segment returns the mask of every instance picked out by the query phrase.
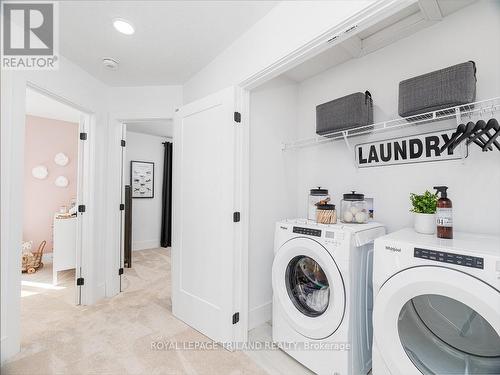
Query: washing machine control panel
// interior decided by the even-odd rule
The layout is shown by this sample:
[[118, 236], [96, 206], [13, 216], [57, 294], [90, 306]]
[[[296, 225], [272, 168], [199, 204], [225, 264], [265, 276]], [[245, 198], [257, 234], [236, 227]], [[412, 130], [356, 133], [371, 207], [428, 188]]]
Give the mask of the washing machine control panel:
[[318, 229], [308, 228], [294, 226], [293, 229], [293, 233], [295, 233], [313, 236], [317, 237], [321, 237], [321, 233], [322, 231]]
[[459, 265], [468, 267], [484, 269], [484, 258], [476, 257], [468, 255], [463, 255], [454, 253], [450, 253], [420, 248], [414, 248], [414, 257], [416, 258], [427, 259], [439, 262]]

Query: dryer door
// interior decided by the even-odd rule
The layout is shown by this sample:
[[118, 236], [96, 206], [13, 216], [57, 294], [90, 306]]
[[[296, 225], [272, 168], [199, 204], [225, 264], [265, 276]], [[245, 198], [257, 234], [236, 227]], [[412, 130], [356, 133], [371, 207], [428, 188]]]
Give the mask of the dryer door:
[[374, 325], [374, 339], [388, 368], [393, 369], [392, 375], [451, 374], [500, 374], [500, 292], [482, 281], [458, 270], [433, 266], [424, 266], [407, 269], [391, 277], [382, 287], [376, 297], [373, 317]]
[[332, 335], [338, 328], [342, 322], [345, 310], [345, 287], [340, 271], [330, 253], [320, 244], [314, 240], [305, 238], [296, 238], [290, 240], [283, 245], [277, 253], [273, 265], [273, 291], [279, 302], [289, 324], [303, 336], [313, 339], [321, 339]]

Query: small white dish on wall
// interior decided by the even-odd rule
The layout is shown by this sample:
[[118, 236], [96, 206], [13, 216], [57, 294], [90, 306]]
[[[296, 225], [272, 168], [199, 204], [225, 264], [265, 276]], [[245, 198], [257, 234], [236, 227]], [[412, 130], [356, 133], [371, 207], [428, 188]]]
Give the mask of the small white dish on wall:
[[64, 176], [58, 176], [55, 181], [54, 184], [58, 187], [64, 188], [68, 186], [69, 182], [67, 178]]
[[55, 163], [60, 166], [65, 166], [69, 163], [69, 159], [67, 155], [61, 152], [55, 155], [54, 160]]
[[34, 178], [42, 180], [47, 178], [48, 174], [48, 170], [46, 166], [42, 165], [38, 165], [32, 169], [32, 174]]

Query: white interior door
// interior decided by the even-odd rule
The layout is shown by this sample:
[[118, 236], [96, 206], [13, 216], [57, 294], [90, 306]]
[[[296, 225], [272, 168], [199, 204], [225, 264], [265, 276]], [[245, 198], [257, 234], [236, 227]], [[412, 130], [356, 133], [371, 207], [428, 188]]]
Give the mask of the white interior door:
[[174, 130], [173, 185], [172, 289], [172, 306], [174, 315], [218, 343], [241, 339], [238, 337], [239, 297], [243, 291], [236, 271], [241, 261], [241, 238], [238, 234], [242, 223], [234, 222], [234, 212], [238, 211], [239, 187], [238, 175], [240, 160], [240, 126], [235, 122], [236, 92], [234, 88], [229, 88], [183, 107], [176, 114]]

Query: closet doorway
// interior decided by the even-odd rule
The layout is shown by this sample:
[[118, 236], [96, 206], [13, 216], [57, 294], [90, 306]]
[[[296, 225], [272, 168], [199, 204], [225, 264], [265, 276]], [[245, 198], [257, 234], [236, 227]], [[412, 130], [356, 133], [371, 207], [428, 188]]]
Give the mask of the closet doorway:
[[124, 268], [124, 272], [127, 277], [121, 280], [121, 291], [133, 289], [142, 285], [143, 279], [146, 275], [154, 277], [154, 267], [164, 268], [169, 266], [171, 238], [171, 219], [173, 124], [171, 119], [143, 119], [139, 120], [122, 120], [122, 138], [121, 142], [122, 148], [121, 163], [122, 167], [121, 188], [121, 199], [122, 203], [120, 261]]

